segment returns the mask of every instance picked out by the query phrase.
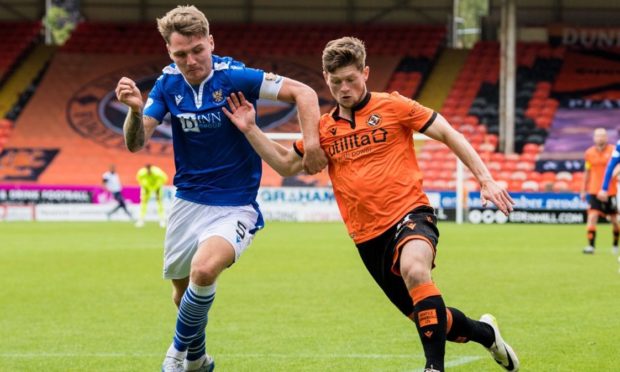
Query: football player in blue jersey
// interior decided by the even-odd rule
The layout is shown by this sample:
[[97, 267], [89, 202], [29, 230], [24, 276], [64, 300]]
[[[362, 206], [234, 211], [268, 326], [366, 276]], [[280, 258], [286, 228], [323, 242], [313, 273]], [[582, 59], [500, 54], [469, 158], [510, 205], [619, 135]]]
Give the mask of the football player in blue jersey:
[[618, 130], [618, 135], [619, 137], [614, 150], [610, 159], [607, 164], [603, 181], [598, 197], [603, 201], [607, 200], [609, 196], [608, 195], [610, 184], [615, 177], [617, 177], [620, 169], [616, 167], [620, 164], [620, 130]]
[[[614, 150], [606, 166], [604, 177], [600, 190], [597, 195], [597, 199], [613, 208], [613, 212], [617, 212], [617, 202], [615, 193], [610, 193], [610, 189], [615, 191], [617, 187], [610, 187], [612, 182], [617, 182], [617, 178], [620, 171], [620, 167], [618, 166], [620, 163], [620, 130], [618, 130], [618, 139]], [[613, 233], [612, 253], [616, 255], [619, 253], [618, 243], [620, 236], [620, 232], [614, 228]], [[612, 213], [609, 218], [618, 218], [617, 213]], [[617, 227], [617, 224], [613, 225]], [[619, 261], [620, 263], [620, 256]]]
[[254, 105], [259, 98], [291, 102], [297, 105], [305, 146], [304, 169], [311, 174], [317, 173], [328, 164], [319, 143], [318, 124], [320, 114], [317, 95], [311, 88], [297, 81], [259, 70], [250, 68], [232, 58], [213, 55], [214, 43], [206, 16], [194, 6], [178, 6], [156, 21], [173, 63], [163, 69], [145, 103], [134, 81], [126, 77], [121, 78], [116, 89], [117, 99], [130, 108], [124, 124], [124, 135], [127, 148], [133, 153], [142, 149], [167, 113], [171, 115], [176, 172], [174, 183], [177, 189], [166, 233], [164, 255], [164, 278], [171, 279], [173, 286], [173, 299], [178, 307], [176, 330], [162, 366], [162, 371], [212, 371], [215, 363], [205, 350], [205, 330], [209, 311], [214, 299], [217, 278], [222, 271], [234, 263], [249, 245], [258, 229], [263, 228], [263, 220], [255, 200], [261, 177], [261, 160], [243, 135], [221, 111], [232, 92], [241, 91]]

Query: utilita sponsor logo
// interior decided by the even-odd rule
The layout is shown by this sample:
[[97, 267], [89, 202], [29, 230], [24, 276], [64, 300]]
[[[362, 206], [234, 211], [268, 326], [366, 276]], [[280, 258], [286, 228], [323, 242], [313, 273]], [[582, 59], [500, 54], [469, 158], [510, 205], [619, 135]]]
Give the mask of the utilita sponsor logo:
[[351, 150], [356, 149], [375, 143], [383, 143], [387, 141], [387, 131], [382, 128], [376, 128], [369, 133], [363, 134], [355, 133], [338, 139], [329, 146], [328, 151], [329, 155], [332, 156]]

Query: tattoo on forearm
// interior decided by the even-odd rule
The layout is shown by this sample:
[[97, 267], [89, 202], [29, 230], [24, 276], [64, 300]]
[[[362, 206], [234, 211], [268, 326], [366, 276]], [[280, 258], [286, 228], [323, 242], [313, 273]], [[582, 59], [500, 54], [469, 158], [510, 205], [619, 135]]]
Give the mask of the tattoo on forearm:
[[130, 110], [125, 120], [124, 124], [124, 128], [125, 140], [127, 148], [131, 150], [136, 149], [143, 148], [145, 138], [143, 122], [141, 113], [137, 113]]

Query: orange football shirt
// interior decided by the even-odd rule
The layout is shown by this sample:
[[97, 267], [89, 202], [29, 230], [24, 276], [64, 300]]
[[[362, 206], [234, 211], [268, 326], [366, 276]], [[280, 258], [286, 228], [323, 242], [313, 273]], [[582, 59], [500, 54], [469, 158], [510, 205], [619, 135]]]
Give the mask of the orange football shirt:
[[[414, 148], [413, 137], [414, 131], [423, 132], [432, 124], [437, 114], [432, 110], [395, 92], [391, 93], [379, 93], [371, 92], [352, 110], [353, 122], [339, 117], [337, 108], [322, 116], [319, 125], [320, 143], [328, 158], [328, 172], [331, 179], [336, 201], [351, 238], [358, 244], [378, 236], [391, 227], [409, 211], [419, 206], [431, 204], [422, 189], [422, 175], [417, 163]], [[303, 142], [299, 140], [293, 145], [298, 154], [303, 155]]]
[[[585, 158], [585, 169], [591, 171], [587, 185], [587, 193], [596, 195], [601, 189], [605, 174], [607, 164], [609, 161], [615, 149], [615, 145], [607, 144], [603, 151], [597, 150], [596, 146], [592, 146], [586, 150], [584, 158]], [[608, 195], [612, 196], [616, 195], [617, 191], [616, 182], [611, 181], [609, 186]]]

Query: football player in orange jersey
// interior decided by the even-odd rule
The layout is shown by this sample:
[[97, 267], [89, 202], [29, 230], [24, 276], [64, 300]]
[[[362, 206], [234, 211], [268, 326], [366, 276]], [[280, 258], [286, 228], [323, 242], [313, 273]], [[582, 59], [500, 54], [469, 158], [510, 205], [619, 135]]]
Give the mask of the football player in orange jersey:
[[[445, 340], [460, 342], [475, 341], [487, 348], [498, 363], [507, 371], [518, 371], [519, 362], [514, 351], [501, 337], [495, 318], [486, 313], [477, 321], [469, 318], [455, 308], [447, 308], [431, 277], [439, 234], [433, 209], [422, 188], [422, 175], [417, 165], [412, 139], [415, 130], [446, 144], [467, 165], [479, 182], [483, 201], [492, 201], [505, 215], [510, 212], [514, 203], [508, 193], [496, 183], [473, 148], [441, 115], [397, 93], [371, 93], [365, 88], [370, 69], [365, 64], [366, 51], [363, 42], [355, 38], [347, 37], [329, 42], [323, 52], [323, 67], [325, 80], [338, 105], [331, 112], [321, 117], [319, 128], [320, 142], [328, 157], [328, 169], [340, 213], [367, 269], [386, 295], [401, 312], [415, 322], [426, 358], [425, 371], [444, 371]], [[286, 176], [298, 173], [302, 168], [303, 141], [297, 141], [290, 150], [267, 138], [255, 124], [255, 109], [241, 94], [228, 97], [229, 109], [222, 108], [226, 115], [241, 130], [260, 156], [280, 174]]]
[[585, 162], [584, 167], [585, 169], [584, 180], [581, 192], [581, 196], [582, 200], [588, 199], [589, 206], [587, 216], [587, 233], [588, 245], [583, 249], [583, 253], [592, 255], [595, 251], [596, 232], [596, 225], [600, 216], [609, 218], [612, 225], [613, 238], [612, 253], [618, 254], [618, 240], [620, 233], [620, 227], [617, 218], [618, 211], [615, 196], [617, 192], [617, 187], [616, 182], [607, 182], [605, 195], [612, 197], [600, 199], [596, 196], [603, 187], [607, 164], [611, 161], [615, 146], [608, 143], [608, 136], [605, 128], [598, 128], [594, 130], [593, 137], [594, 145], [587, 149], [584, 156]]

